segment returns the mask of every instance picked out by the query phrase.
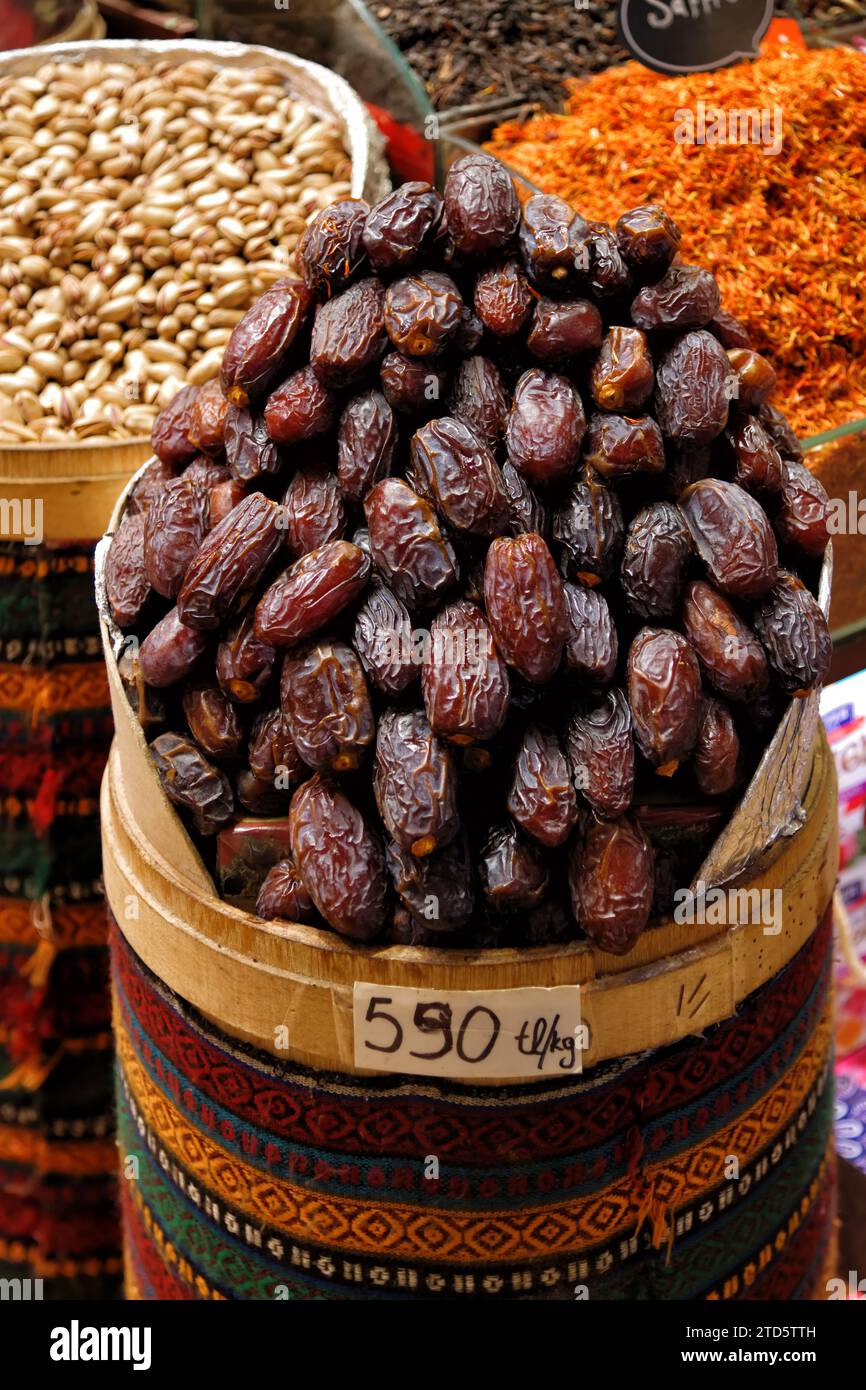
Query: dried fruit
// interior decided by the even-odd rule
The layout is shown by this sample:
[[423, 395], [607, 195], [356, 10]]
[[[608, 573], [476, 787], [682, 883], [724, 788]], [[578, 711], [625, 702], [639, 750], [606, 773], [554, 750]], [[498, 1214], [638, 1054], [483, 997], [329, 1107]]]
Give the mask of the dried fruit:
[[643, 288], [632, 303], [630, 312], [633, 323], [644, 330], [700, 328], [710, 323], [720, 306], [721, 298], [718, 285], [712, 273], [698, 267], [678, 263], [671, 266], [661, 279]]
[[178, 391], [168, 406], [161, 411], [154, 421], [151, 437], [152, 449], [159, 459], [176, 471], [188, 464], [195, 456], [197, 449], [190, 439], [194, 404], [199, 390], [198, 386], [185, 386]]
[[265, 591], [256, 608], [255, 631], [260, 639], [277, 647], [288, 646], [322, 629], [359, 596], [368, 581], [371, 567], [369, 557], [350, 541], [338, 540], [305, 554]]
[[565, 582], [564, 587], [566, 629], [564, 664], [581, 682], [592, 687], [607, 685], [613, 679], [618, 655], [618, 642], [616, 630], [607, 601], [598, 590]]
[[279, 790], [288, 790], [293, 784], [306, 778], [308, 770], [294, 742], [281, 709], [277, 708], [260, 714], [255, 720], [251, 730], [248, 748], [248, 759], [251, 772], [262, 782], [269, 782]]
[[297, 870], [290, 859], [271, 866], [261, 886], [256, 901], [256, 914], [266, 920], [280, 919], [312, 926], [319, 918], [314, 904]]
[[189, 740], [180, 735], [169, 732], [159, 735], [150, 745], [150, 750], [164, 790], [172, 802], [191, 814], [196, 830], [202, 835], [213, 834], [233, 820], [235, 811], [232, 790], [225, 774], [208, 763], [198, 748]]
[[602, 340], [602, 318], [596, 306], [590, 300], [578, 299], [565, 301], [542, 298], [536, 303], [531, 327], [527, 340], [527, 347], [533, 356], [545, 362], [563, 362], [577, 355], [600, 347]]
[[509, 407], [508, 398], [498, 370], [490, 360], [480, 355], [474, 355], [463, 359], [456, 371], [452, 382], [448, 401], [450, 413], [471, 429], [476, 437], [493, 450], [497, 449], [504, 437]]
[[318, 912], [334, 930], [345, 936], [363, 941], [373, 939], [384, 928], [387, 912], [387, 886], [381, 842], [347, 796], [333, 784], [317, 775], [298, 789], [291, 802], [289, 821], [292, 855], [303, 883]]
[[498, 647], [507, 662], [533, 683], [544, 684], [552, 678], [558, 668], [565, 638], [566, 626], [563, 586], [549, 550], [542, 537], [534, 533], [524, 533], [514, 537], [502, 537], [493, 541], [487, 553], [484, 580], [484, 595], [488, 620]]
[[565, 501], [554, 514], [552, 527], [554, 540], [562, 547], [562, 561], [564, 572], [570, 577], [591, 587], [612, 575], [619, 561], [624, 539], [624, 523], [621, 505], [615, 493], [604, 485], [590, 469], [573, 483]]
[[178, 609], [181, 620], [187, 625], [204, 630], [216, 629], [223, 619], [237, 612], [281, 547], [284, 521], [282, 512], [278, 505], [257, 492], [245, 498], [207, 537], [187, 570], [178, 597]]
[[233, 757], [239, 751], [244, 733], [235, 708], [218, 685], [208, 682], [192, 682], [184, 692], [182, 701], [184, 714], [193, 737], [204, 753], [213, 758]]
[[283, 498], [285, 517], [285, 538], [287, 551], [295, 557], [308, 553], [344, 536], [346, 528], [346, 515], [338, 480], [334, 474], [315, 469], [302, 469], [295, 474]]
[[189, 627], [181, 621], [178, 610], [175, 606], [158, 622], [145, 639], [140, 648], [139, 661], [142, 677], [150, 685], [160, 689], [188, 677], [208, 646], [208, 637], [205, 632]]
[[711, 698], [704, 701], [697, 742], [694, 751], [693, 764], [696, 780], [701, 791], [707, 796], [720, 796], [732, 791], [737, 784], [740, 758], [740, 743], [731, 713], [721, 701]]
[[681, 445], [694, 448], [708, 443], [723, 431], [728, 419], [729, 403], [735, 393], [735, 378], [726, 354], [716, 339], [706, 330], [695, 330], [682, 336], [662, 358], [656, 373], [655, 414], [663, 433]]
[[653, 621], [672, 619], [676, 614], [685, 579], [686, 568], [692, 553], [691, 536], [677, 505], [661, 500], [641, 509], [632, 520], [627, 531], [620, 575], [629, 610], [640, 619]]
[[548, 880], [547, 871], [537, 847], [520, 837], [511, 826], [494, 828], [483, 847], [479, 868], [479, 875], [484, 893], [489, 903], [499, 911], [527, 910], [540, 902], [547, 888]]
[[628, 704], [622, 691], [614, 689], [590, 698], [577, 706], [567, 726], [566, 747], [574, 787], [580, 796], [597, 816], [612, 818], [620, 816], [631, 803], [634, 786], [635, 757], [631, 715]]
[[697, 655], [704, 675], [713, 688], [728, 699], [745, 702], [754, 700], [766, 690], [769, 678], [765, 653], [755, 634], [742, 619], [729, 602], [703, 581], [694, 581], [687, 587], [682, 608], [682, 626]]
[[737, 485], [720, 479], [709, 478], [696, 482], [683, 493], [679, 505], [697, 552], [716, 587], [729, 596], [741, 599], [753, 599], [768, 591], [775, 582], [778, 562], [776, 541], [766, 514], [758, 502]]
[[732, 348], [727, 355], [731, 366], [736, 374], [736, 388], [734, 394], [741, 407], [750, 410], [763, 405], [767, 400], [775, 384], [776, 376], [774, 369], [766, 358], [751, 350], [742, 348]]
[[452, 165], [447, 176], [444, 195], [448, 229], [458, 252], [470, 257], [489, 257], [506, 250], [515, 237], [520, 219], [520, 207], [510, 178], [502, 164], [484, 153], [465, 155]]
[[276, 657], [275, 647], [264, 642], [256, 635], [254, 625], [254, 610], [250, 609], [235, 622], [219, 645], [216, 660], [216, 673], [220, 686], [231, 699], [240, 703], [252, 703], [259, 700], [270, 682]]
[[576, 837], [572, 845], [569, 862], [569, 881], [574, 914], [589, 937], [601, 949], [620, 956], [631, 950], [651, 916], [654, 888], [653, 852], [646, 834], [632, 818], [624, 817], [619, 820], [588, 822], [582, 835]]
[[427, 416], [439, 413], [439, 403], [446, 397], [448, 374], [447, 368], [434, 360], [409, 357], [403, 353], [391, 352], [383, 358], [380, 369], [380, 378], [383, 394], [394, 412], [410, 416]]
[[649, 203], [641, 205], [621, 215], [615, 227], [618, 245], [623, 257], [636, 278], [642, 282], [654, 281], [665, 271], [678, 251], [681, 239], [681, 233], [668, 214], [659, 205]]
[[463, 323], [463, 303], [457, 286], [447, 275], [436, 271], [423, 271], [396, 281], [386, 291], [384, 301], [384, 325], [391, 343], [400, 351], [412, 357], [426, 357], [440, 353], [447, 347]]
[[371, 551], [377, 568], [386, 576], [393, 591], [410, 609], [431, 603], [441, 597], [457, 582], [457, 564], [453, 551], [441, 531], [432, 507], [403, 482], [395, 479], [385, 479], [373, 487], [365, 499], [364, 508], [369, 530]]
[[278, 473], [284, 460], [279, 448], [269, 435], [265, 417], [240, 407], [230, 406], [227, 412], [224, 431], [224, 443], [227, 463], [233, 477], [241, 481], [246, 482]]
[[529, 320], [535, 300], [527, 282], [525, 274], [516, 261], [508, 260], [480, 273], [475, 283], [474, 298], [475, 310], [486, 329], [501, 338], [509, 338], [520, 332]]
[[276, 283], [263, 293], [235, 326], [224, 353], [219, 379], [223, 394], [231, 404], [245, 408], [253, 401], [264, 397], [284, 372], [290, 350], [312, 307], [313, 297], [304, 285], [285, 279]]
[[302, 759], [314, 770], [344, 772], [358, 767], [374, 736], [375, 723], [363, 669], [354, 651], [345, 643], [319, 640], [295, 649], [285, 656], [281, 676], [281, 707], [289, 734]]
[[365, 251], [374, 270], [392, 273], [407, 268], [430, 250], [441, 227], [444, 207], [441, 195], [427, 182], [411, 181], [403, 184], [376, 204], [366, 219], [362, 238]]
[[443, 609], [432, 622], [422, 670], [422, 689], [427, 716], [434, 733], [458, 745], [494, 737], [503, 726], [508, 708], [509, 682], [507, 671], [481, 609], [462, 600]]
[[766, 431], [755, 416], [739, 414], [730, 421], [725, 433], [735, 456], [735, 481], [745, 489], [760, 493], [774, 493], [780, 490], [782, 483], [782, 465], [779, 453]]
[[471, 919], [474, 903], [471, 865], [466, 840], [460, 835], [443, 849], [419, 858], [392, 841], [386, 845], [386, 863], [397, 895], [414, 920], [432, 932], [452, 932], [460, 929]]
[[264, 419], [268, 435], [275, 444], [292, 445], [313, 438], [332, 429], [337, 419], [337, 398], [311, 365], [295, 372], [268, 396], [264, 409]]
[[778, 509], [774, 518], [775, 531], [780, 541], [807, 555], [816, 556], [822, 555], [830, 539], [829, 524], [829, 499], [822, 483], [805, 465], [792, 460], [785, 460], [781, 466], [781, 485]]
[[415, 856], [424, 857], [448, 844], [458, 832], [457, 779], [453, 756], [445, 743], [432, 732], [425, 713], [420, 710], [403, 711], [392, 709], [384, 712], [380, 718], [377, 732], [374, 789], [379, 813], [390, 837]]
[[643, 473], [662, 473], [665, 468], [664, 443], [658, 425], [651, 416], [632, 418], [620, 415], [599, 413], [591, 416], [584, 446], [584, 461], [605, 479], [616, 479]]
[[332, 204], [318, 213], [307, 225], [298, 244], [298, 253], [306, 286], [316, 294], [331, 296], [346, 287], [365, 265], [366, 257], [363, 238], [367, 217], [370, 211], [369, 205], [361, 199], [344, 199]]
[[828, 673], [832, 656], [832, 643], [826, 619], [814, 597], [795, 575], [780, 569], [774, 586], [753, 609], [752, 618], [755, 630], [764, 647], [771, 670], [781, 688], [791, 696], [802, 697], [822, 684]]
[[520, 377], [515, 388], [512, 408], [508, 418], [506, 440], [510, 460], [531, 484], [544, 486], [565, 481], [571, 473], [578, 459], [586, 423], [580, 396], [568, 380], [562, 376], [532, 368]]
[[201, 546], [210, 527], [210, 497], [204, 488], [182, 475], [166, 485], [154, 500], [146, 515], [144, 530], [144, 560], [149, 583], [158, 593], [167, 598], [176, 599], [188, 568]]
[[652, 392], [654, 379], [653, 367], [645, 333], [636, 328], [626, 327], [611, 327], [606, 334], [591, 371], [590, 386], [593, 398], [600, 408], [616, 412], [633, 412], [639, 410], [647, 401]]
[[461, 421], [446, 416], [425, 424], [412, 437], [410, 448], [411, 463], [415, 476], [423, 483], [423, 492], [448, 524], [457, 531], [483, 537], [501, 534], [506, 528], [509, 516], [508, 498], [500, 469], [493, 456], [481, 440]]
[[115, 622], [122, 628], [131, 627], [138, 619], [151, 591], [146, 567], [144, 546], [145, 526], [145, 512], [125, 515], [111, 542], [105, 564], [105, 582], [107, 599]]
[[348, 502], [360, 504], [373, 484], [391, 474], [398, 433], [393, 411], [385, 398], [379, 391], [371, 390], [353, 397], [346, 406], [340, 419], [337, 442], [337, 476], [342, 493]]
[[192, 407], [189, 432], [189, 440], [198, 450], [207, 455], [215, 457], [221, 454], [224, 446], [224, 429], [228, 403], [216, 379], [212, 379], [200, 388]]
[[632, 644], [628, 659], [628, 696], [636, 739], [641, 752], [661, 775], [670, 776], [679, 765], [691, 756], [697, 739], [701, 692], [700, 668], [695, 653], [684, 637], [672, 630], [646, 627], [640, 632]]
[[577, 801], [566, 758], [558, 739], [551, 728], [531, 723], [524, 733], [517, 755], [507, 800], [507, 810], [524, 831], [534, 839], [551, 848], [564, 844], [577, 820]]

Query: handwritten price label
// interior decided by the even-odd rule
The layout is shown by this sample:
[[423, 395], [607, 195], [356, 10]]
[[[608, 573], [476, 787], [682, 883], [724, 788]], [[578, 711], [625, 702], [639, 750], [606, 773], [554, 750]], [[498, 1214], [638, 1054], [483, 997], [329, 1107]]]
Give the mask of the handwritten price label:
[[469, 1080], [575, 1075], [582, 1071], [582, 1052], [587, 1043], [580, 1013], [580, 986], [489, 991], [426, 990], [355, 982], [354, 989], [354, 1061], [358, 1068]]

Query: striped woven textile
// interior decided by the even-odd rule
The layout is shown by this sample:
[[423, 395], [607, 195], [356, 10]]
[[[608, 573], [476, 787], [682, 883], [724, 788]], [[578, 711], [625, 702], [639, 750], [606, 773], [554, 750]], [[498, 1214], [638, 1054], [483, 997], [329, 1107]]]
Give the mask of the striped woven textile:
[[832, 1127], [831, 923], [829, 913], [786, 969], [745, 1001], [734, 1017], [697, 1038], [592, 1071], [576, 1082], [479, 1088], [418, 1078], [333, 1075], [276, 1060], [225, 1036], [154, 977], [113, 926], [112, 954], [118, 1121], [127, 1296], [149, 1299], [306, 1299], [423, 1298], [796, 1299], [822, 1295], [834, 1248], [834, 1165]]
[[4, 1277], [42, 1278], [45, 1298], [115, 1297], [121, 1284], [112, 1107], [112, 1067], [106, 918], [100, 883], [99, 785], [113, 729], [93, 595], [92, 545], [32, 547], [6, 541], [0, 545], [0, 1270]]

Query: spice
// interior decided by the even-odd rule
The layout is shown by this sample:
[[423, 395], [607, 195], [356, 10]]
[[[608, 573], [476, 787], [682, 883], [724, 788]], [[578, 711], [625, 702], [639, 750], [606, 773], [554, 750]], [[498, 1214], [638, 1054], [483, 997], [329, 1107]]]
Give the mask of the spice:
[[561, 108], [564, 98], [563, 79], [578, 73], [594, 72], [627, 57], [617, 34], [617, 3], [613, 0], [595, 0], [590, 8], [580, 9], [574, 4], [528, 4], [523, 0], [403, 0], [390, 0], [383, 4], [370, 4], [374, 15], [423, 81], [432, 103], [438, 110], [504, 96]]
[[[866, 272], [862, 258], [866, 219], [866, 61], [853, 49], [786, 51], [716, 72], [667, 78], [631, 62], [571, 86], [567, 115], [539, 115], [524, 124], [510, 123], [497, 129], [489, 149], [545, 190], [567, 199], [586, 217], [615, 220], [622, 208], [657, 200], [688, 230], [681, 259], [702, 264], [716, 273], [727, 308], [747, 324], [757, 350], [770, 355], [779, 375], [775, 398], [802, 437], [866, 414]], [[677, 124], [712, 107], [728, 114], [752, 108], [766, 115], [767, 144], [678, 144]], [[781, 123], [781, 148], [770, 154], [776, 112]]]
[[211, 62], [133, 64], [95, 59], [79, 63], [46, 62], [32, 74], [0, 77], [0, 444], [130, 438], [149, 434], [156, 414], [186, 381], [199, 386], [217, 373], [231, 330], [256, 298], [291, 267], [291, 256], [309, 215], [349, 192], [350, 162], [335, 122], [314, 112], [287, 91], [283, 74], [275, 68], [219, 68]]

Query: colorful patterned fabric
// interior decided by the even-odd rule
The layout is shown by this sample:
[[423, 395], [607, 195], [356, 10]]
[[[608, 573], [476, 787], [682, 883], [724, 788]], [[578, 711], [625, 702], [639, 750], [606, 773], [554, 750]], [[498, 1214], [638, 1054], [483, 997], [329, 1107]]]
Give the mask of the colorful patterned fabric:
[[837, 1153], [866, 1174], [866, 1048], [856, 1053], [838, 1060], [836, 1067], [835, 1130]]
[[45, 1297], [107, 1297], [118, 1293], [120, 1268], [112, 1107], [112, 1064], [105, 909], [101, 891], [98, 810], [99, 785], [113, 729], [94, 600], [92, 546], [33, 547], [7, 542], [0, 544], [0, 1275], [42, 1278]]
[[419, 1078], [334, 1075], [277, 1060], [224, 1035], [152, 975], [113, 927], [112, 950], [118, 1122], [128, 1296], [183, 1299], [544, 1298], [679, 1299], [804, 1298], [822, 1289], [833, 1241], [831, 921], [829, 913], [788, 967], [745, 1001], [735, 1016], [696, 1038], [589, 1072], [577, 1081], [480, 1088]]

